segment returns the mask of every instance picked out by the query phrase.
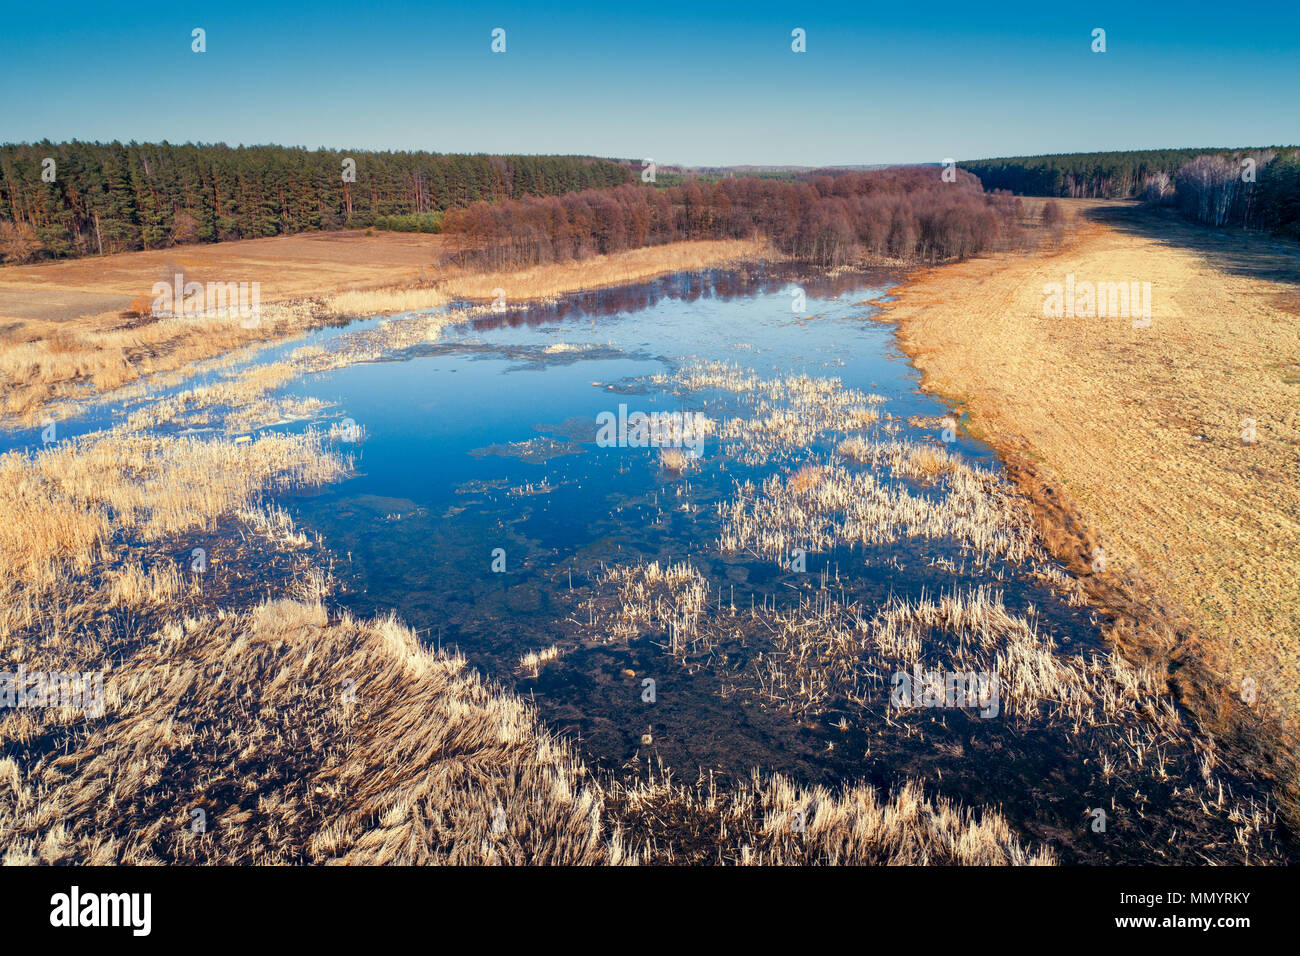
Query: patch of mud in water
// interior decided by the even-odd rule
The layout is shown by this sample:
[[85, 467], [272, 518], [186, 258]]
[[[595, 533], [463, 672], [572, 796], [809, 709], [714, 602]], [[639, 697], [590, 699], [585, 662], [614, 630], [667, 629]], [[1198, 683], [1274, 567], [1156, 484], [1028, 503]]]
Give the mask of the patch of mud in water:
[[508, 458], [514, 458], [530, 464], [541, 464], [568, 455], [583, 454], [583, 448], [572, 442], [563, 442], [547, 437], [539, 437], [520, 442], [501, 443], [471, 450], [470, 454], [476, 457], [482, 457], [493, 455]]

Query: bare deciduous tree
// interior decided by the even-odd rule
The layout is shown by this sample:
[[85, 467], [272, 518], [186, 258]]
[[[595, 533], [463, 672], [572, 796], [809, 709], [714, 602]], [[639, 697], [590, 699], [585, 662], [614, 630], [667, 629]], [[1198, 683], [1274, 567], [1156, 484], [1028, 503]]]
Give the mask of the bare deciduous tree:
[[5, 262], [17, 264], [28, 262], [36, 258], [43, 249], [43, 245], [29, 224], [0, 221], [0, 254]]

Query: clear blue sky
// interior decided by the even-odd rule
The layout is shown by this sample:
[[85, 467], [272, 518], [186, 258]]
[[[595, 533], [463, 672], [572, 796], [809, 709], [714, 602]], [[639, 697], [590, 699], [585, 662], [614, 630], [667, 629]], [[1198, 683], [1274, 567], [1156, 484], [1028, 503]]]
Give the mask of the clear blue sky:
[[[100, 3], [7, 3], [0, 28], [0, 142], [71, 139], [249, 143], [445, 151], [597, 154], [693, 165], [926, 162], [982, 156], [1169, 146], [1261, 145], [1300, 142], [1300, 3], [1026, 3], [968, 4], [913, 0], [879, 4], [608, 2], [596, 4], [285, 3]], [[490, 53], [490, 30], [507, 29], [507, 53]], [[207, 53], [191, 53], [191, 28], [207, 29]], [[1092, 28], [1107, 29], [1107, 53], [1090, 52]], [[791, 53], [790, 31], [806, 29], [808, 53]]]

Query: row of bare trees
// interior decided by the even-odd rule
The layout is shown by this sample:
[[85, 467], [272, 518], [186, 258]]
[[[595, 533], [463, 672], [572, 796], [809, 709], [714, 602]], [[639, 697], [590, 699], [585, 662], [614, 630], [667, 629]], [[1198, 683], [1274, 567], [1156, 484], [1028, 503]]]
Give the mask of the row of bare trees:
[[1242, 159], [1232, 159], [1215, 155], [1201, 155], [1179, 168], [1172, 182], [1168, 176], [1148, 182], [1144, 197], [1148, 202], [1173, 203], [1184, 216], [1215, 227], [1230, 225], [1268, 228], [1295, 235], [1300, 232], [1300, 158], [1295, 151], [1281, 155], [1271, 149]]
[[1007, 189], [1021, 195], [1121, 198], [1139, 196], [1149, 203], [1176, 206], [1183, 215], [1215, 227], [1234, 225], [1263, 229], [1300, 239], [1300, 152], [1294, 145], [1256, 148], [1152, 150], [1001, 158], [962, 163], [962, 167], [975, 173], [987, 189]]
[[681, 240], [765, 237], [793, 257], [831, 267], [860, 257], [933, 262], [970, 256], [1017, 239], [1019, 209], [1009, 195], [984, 193], [976, 176], [956, 170], [956, 181], [945, 181], [938, 167], [909, 167], [818, 176], [796, 182], [754, 177], [692, 182], [662, 190], [629, 185], [557, 196], [477, 204], [447, 212], [442, 230], [458, 239], [457, 262], [490, 267], [516, 267], [579, 258]]

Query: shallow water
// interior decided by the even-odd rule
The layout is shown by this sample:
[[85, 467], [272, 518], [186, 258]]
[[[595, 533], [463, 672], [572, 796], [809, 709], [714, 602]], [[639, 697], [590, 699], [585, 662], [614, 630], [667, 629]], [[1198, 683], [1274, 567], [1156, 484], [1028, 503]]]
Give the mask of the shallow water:
[[[306, 376], [273, 393], [334, 402], [327, 419], [276, 425], [288, 431], [346, 421], [360, 429], [359, 440], [338, 443], [357, 460], [355, 477], [308, 493], [281, 496], [301, 530], [319, 535], [339, 586], [331, 601], [362, 617], [394, 612], [432, 645], [457, 649], [490, 678], [532, 700], [549, 727], [574, 739], [590, 767], [619, 776], [666, 766], [681, 782], [780, 771], [807, 785], [867, 782], [887, 789], [909, 778], [968, 805], [997, 807], [1025, 837], [1051, 843], [1065, 861], [1152, 861], [1151, 844], [1168, 843], [1165, 860], [1196, 859], [1195, 845], [1230, 845], [1232, 824], [1186, 818], [1197, 756], [1182, 739], [1164, 744], [1174, 772], [1125, 791], [1082, 750], [1079, 738], [1061, 727], [982, 719], [961, 708], [897, 713], [840, 699], [804, 709], [779, 706], [739, 679], [772, 650], [759, 624], [704, 659], [678, 660], [654, 628], [629, 640], [607, 640], [589, 615], [611, 596], [600, 578], [607, 567], [687, 561], [707, 577], [719, 619], [755, 607], [786, 610], [829, 598], [873, 612], [897, 598], [912, 600], [987, 586], [1068, 654], [1106, 654], [1092, 610], [1070, 605], [1022, 565], [980, 555], [957, 540], [916, 538], [808, 552], [803, 571], [766, 557], [721, 552], [719, 504], [737, 495], [737, 485], [831, 461], [837, 441], [828, 435], [746, 464], [735, 445], [710, 434], [685, 474], [661, 468], [658, 448], [603, 447], [595, 442], [598, 415], [628, 411], [702, 412], [715, 421], [755, 415], [755, 405], [729, 389], [681, 387], [672, 374], [699, 361], [725, 361], [767, 380], [806, 374], [881, 397], [873, 440], [934, 444], [982, 470], [1001, 473], [992, 449], [961, 433], [944, 443], [939, 422], [953, 410], [918, 388], [918, 374], [897, 347], [893, 327], [871, 318], [891, 279], [862, 273], [814, 280], [787, 270], [691, 274], [480, 318], [373, 361]], [[371, 318], [263, 350], [233, 370], [285, 358], [304, 343], [346, 350], [349, 333], [375, 331], [382, 321]], [[134, 408], [135, 401], [97, 406], [67, 425], [60, 438], [109, 424]], [[885, 485], [921, 498], [944, 495], [944, 487], [899, 477], [883, 466], [865, 466]], [[1108, 839], [1089, 833], [1084, 812], [1105, 804], [1116, 818]], [[533, 675], [519, 668], [521, 655], [555, 646], [559, 655]], [[791, 311], [799, 288], [807, 295], [804, 309]], [[645, 699], [645, 680], [654, 680], [654, 700]], [[23, 436], [9, 435], [8, 447], [23, 447]]]
[[[935, 789], [971, 802], [998, 805], [1036, 832], [1041, 789], [1069, 789], [1084, 800], [1089, 772], [1075, 765], [1067, 739], [992, 728], [962, 713], [939, 715], [924, 734], [902, 736], [841, 708], [794, 716], [732, 686], [725, 673], [709, 666], [683, 667], [650, 637], [605, 644], [582, 638], [582, 606], [602, 565], [688, 560], [715, 581], [724, 603], [789, 605], [807, 597], [827, 570], [845, 593], [866, 607], [987, 584], [1000, 590], [1010, 611], [1033, 610], [1064, 652], [1101, 649], [1097, 627], [1088, 608], [1071, 607], [1022, 569], [995, 560], [981, 566], [956, 542], [905, 540], [880, 548], [843, 548], [807, 555], [807, 574], [797, 575], [771, 561], [719, 553], [717, 503], [733, 495], [737, 482], [827, 459], [826, 445], [753, 467], [740, 464], [710, 435], [697, 468], [683, 477], [662, 470], [654, 448], [601, 448], [593, 442], [596, 416], [603, 412], [703, 409], [714, 418], [740, 413], [735, 394], [708, 390], [677, 395], [646, 380], [694, 358], [731, 361], [766, 378], [803, 373], [883, 396], [899, 439], [938, 443], [940, 428], [910, 426], [909, 417], [948, 417], [951, 408], [918, 390], [918, 374], [897, 348], [892, 327], [869, 319], [889, 279], [865, 274], [805, 283], [806, 310], [794, 315], [789, 276], [717, 274], [675, 277], [635, 288], [499, 316], [446, 330], [438, 341], [377, 362], [306, 378], [290, 390], [332, 401], [365, 432], [356, 446], [358, 477], [291, 502], [298, 524], [320, 534], [341, 560], [339, 601], [361, 616], [395, 611], [435, 645], [457, 648], [492, 678], [533, 699], [550, 727], [577, 738], [589, 763], [613, 771], [663, 764], [688, 781], [705, 771], [740, 777], [754, 768], [790, 773], [804, 782], [830, 784], [867, 780], [886, 787], [914, 775]], [[992, 450], [960, 433], [950, 448], [980, 467], [999, 468]], [[534, 677], [519, 673], [519, 656], [556, 644], [563, 653]], [[731, 664], [740, 666], [762, 648], [735, 648]], [[525, 454], [510, 445], [541, 438], [554, 440]], [[646, 677], [657, 682], [654, 703], [641, 699]], [[491, 570], [497, 548], [505, 551], [505, 573]], [[559, 342], [583, 351], [554, 351]]]

